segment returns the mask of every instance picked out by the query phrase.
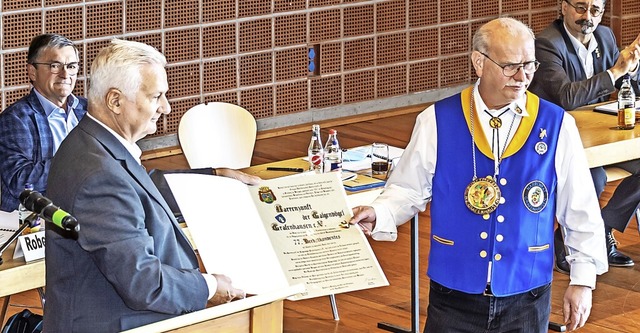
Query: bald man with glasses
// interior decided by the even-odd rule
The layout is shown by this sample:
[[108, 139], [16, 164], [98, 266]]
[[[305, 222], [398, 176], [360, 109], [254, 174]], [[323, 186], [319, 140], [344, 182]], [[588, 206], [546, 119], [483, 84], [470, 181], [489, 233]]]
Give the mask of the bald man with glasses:
[[[561, 16], [536, 37], [536, 57], [541, 63], [529, 89], [540, 97], [548, 100], [570, 111], [585, 105], [607, 101], [620, 85], [622, 76], [629, 73], [632, 79], [632, 84], [637, 96], [640, 92], [638, 84], [638, 62], [640, 58], [640, 35], [628, 46], [621, 50], [618, 49], [615, 37], [610, 28], [600, 25], [606, 6], [606, 0], [564, 0], [561, 4]], [[602, 210], [609, 266], [630, 267], [635, 264], [631, 258], [617, 250], [617, 243], [612, 233], [613, 228], [623, 232], [640, 202], [640, 160], [635, 160], [615, 165], [630, 172], [632, 176], [625, 178], [616, 189], [612, 198]], [[571, 264], [576, 258], [572, 251], [564, 247], [562, 232], [559, 228], [556, 232], [556, 270], [570, 275]], [[605, 170], [601, 167], [590, 169], [598, 198], [603, 191], [607, 180]]]
[[58, 34], [43, 34], [32, 38], [27, 57], [27, 72], [32, 88], [30, 92], [0, 113], [0, 170], [1, 186], [0, 210], [12, 211], [18, 208], [19, 202], [18, 198], [26, 183], [32, 183], [35, 190], [45, 193], [48, 174], [52, 157], [62, 141], [84, 115], [87, 109], [87, 99], [72, 94], [80, 67], [78, 50], [70, 40]]

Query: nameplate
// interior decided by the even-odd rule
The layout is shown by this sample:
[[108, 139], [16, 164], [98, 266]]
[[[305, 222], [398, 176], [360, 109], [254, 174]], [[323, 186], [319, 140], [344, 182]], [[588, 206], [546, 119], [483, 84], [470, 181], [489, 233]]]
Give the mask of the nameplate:
[[34, 233], [32, 233], [20, 236], [14, 253], [14, 259], [24, 256], [26, 263], [33, 261], [44, 258], [45, 256], [45, 234], [44, 230]]

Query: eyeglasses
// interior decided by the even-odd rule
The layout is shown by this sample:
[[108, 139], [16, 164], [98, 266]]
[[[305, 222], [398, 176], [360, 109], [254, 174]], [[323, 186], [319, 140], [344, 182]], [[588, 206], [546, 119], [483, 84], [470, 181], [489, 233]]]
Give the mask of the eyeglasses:
[[502, 69], [503, 75], [507, 77], [511, 77], [517, 74], [521, 68], [526, 75], [530, 75], [534, 73], [538, 68], [540, 63], [536, 60], [526, 62], [522, 63], [502, 65], [490, 58], [486, 53], [480, 52], [480, 53]]
[[77, 62], [66, 63], [55, 62], [45, 63], [37, 62], [33, 62], [32, 65], [45, 65], [49, 66], [49, 69], [52, 74], [59, 74], [63, 67], [69, 75], [75, 75], [78, 73], [79, 69], [79, 63]]
[[572, 7], [573, 7], [576, 12], [577, 13], [581, 15], [585, 14], [588, 10], [593, 17], [597, 17], [603, 14], [604, 12], [604, 8], [601, 8], [592, 6], [588, 8], [583, 5], [575, 5], [571, 4], [568, 0], [563, 0]]

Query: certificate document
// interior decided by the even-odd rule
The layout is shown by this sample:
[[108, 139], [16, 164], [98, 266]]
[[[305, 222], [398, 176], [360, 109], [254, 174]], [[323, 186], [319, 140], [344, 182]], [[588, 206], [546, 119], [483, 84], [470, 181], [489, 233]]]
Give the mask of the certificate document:
[[352, 215], [342, 183], [338, 173], [303, 175], [267, 180], [255, 186], [249, 186], [233, 179], [211, 175], [189, 174], [168, 174], [166, 178], [179, 205], [207, 272], [224, 274], [230, 277], [235, 285], [249, 293], [259, 293], [295, 284], [305, 284], [306, 291], [289, 299], [303, 299], [389, 285], [365, 236], [359, 228], [348, 224]]

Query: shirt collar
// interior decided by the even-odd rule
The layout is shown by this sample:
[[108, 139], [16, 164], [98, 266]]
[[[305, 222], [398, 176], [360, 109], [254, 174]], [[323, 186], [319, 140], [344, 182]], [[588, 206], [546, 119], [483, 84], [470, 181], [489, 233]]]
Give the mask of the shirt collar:
[[106, 125], [91, 115], [91, 114], [87, 113], [86, 116], [93, 120], [103, 127], [115, 137], [126, 149], [130, 154], [136, 161], [137, 163], [141, 165], [141, 158], [142, 152], [137, 144], [132, 144], [126, 140], [121, 136]]
[[[47, 116], [50, 116], [52, 112], [60, 108], [38, 92], [38, 89], [32, 88], [36, 95]], [[76, 108], [79, 103], [79, 99], [72, 94], [67, 97], [67, 110], [63, 111], [70, 111]]]
[[[505, 106], [497, 110], [488, 108], [479, 93], [478, 87], [480, 82], [479, 78], [475, 85], [474, 92], [474, 100], [476, 105], [474, 106], [478, 112], [483, 112], [483, 110], [486, 110], [492, 114], [495, 113], [500, 113], [508, 108], [515, 114], [519, 115], [523, 117], [529, 117], [528, 113], [526, 109], [526, 94], [523, 94], [520, 98]], [[520, 109], [520, 112], [516, 111]]]
[[594, 52], [597, 47], [598, 47], [598, 43], [594, 35], [592, 33], [592, 37], [589, 40], [588, 44], [586, 47], [576, 38], [569, 32], [567, 28], [565, 23], [563, 21], [563, 27], [576, 51], [577, 51], [579, 56], [581, 55], [580, 49], [581, 51], [581, 49], [590, 53]]

